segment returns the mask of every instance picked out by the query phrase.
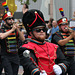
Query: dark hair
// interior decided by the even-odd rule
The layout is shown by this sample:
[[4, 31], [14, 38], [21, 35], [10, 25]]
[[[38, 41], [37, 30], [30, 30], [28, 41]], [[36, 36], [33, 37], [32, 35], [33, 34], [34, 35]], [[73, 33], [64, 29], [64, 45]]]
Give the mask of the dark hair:
[[28, 8], [29, 8], [27, 4], [25, 4], [27, 9]]
[[50, 25], [52, 28], [52, 23]]
[[50, 18], [51, 23], [55, 20], [52, 18]]

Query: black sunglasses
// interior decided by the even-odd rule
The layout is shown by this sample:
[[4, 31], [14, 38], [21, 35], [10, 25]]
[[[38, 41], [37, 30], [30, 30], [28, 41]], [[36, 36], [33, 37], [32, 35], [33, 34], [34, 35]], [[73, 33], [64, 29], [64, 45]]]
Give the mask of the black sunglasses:
[[38, 28], [32, 30], [35, 31], [39, 33], [40, 31], [41, 33], [41, 30], [44, 32], [46, 32], [46, 28], [42, 28], [40, 29]]
[[14, 21], [14, 18], [13, 17], [9, 17], [4, 20], [9, 20], [13, 19]]
[[68, 25], [68, 23], [61, 23], [63, 24], [59, 24], [62, 25]]

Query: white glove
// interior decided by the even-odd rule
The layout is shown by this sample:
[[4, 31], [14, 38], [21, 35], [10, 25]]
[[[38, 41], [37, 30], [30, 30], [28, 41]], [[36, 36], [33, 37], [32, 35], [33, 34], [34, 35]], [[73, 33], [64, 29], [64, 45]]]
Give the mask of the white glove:
[[56, 75], [58, 75], [62, 74], [62, 70], [60, 66], [55, 64], [53, 67], [53, 69]]
[[43, 71], [39, 74], [42, 75], [46, 75], [48, 74], [44, 71], [46, 70], [41, 70]]

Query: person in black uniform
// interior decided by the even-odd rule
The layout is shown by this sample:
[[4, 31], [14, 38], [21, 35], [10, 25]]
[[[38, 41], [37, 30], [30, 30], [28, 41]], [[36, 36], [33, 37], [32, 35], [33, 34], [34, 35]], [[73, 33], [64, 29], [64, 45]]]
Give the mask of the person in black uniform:
[[51, 42], [59, 45], [63, 53], [67, 59], [67, 60], [70, 64], [67, 72], [68, 72], [68, 75], [75, 75], [75, 63], [74, 59], [75, 53], [75, 39], [74, 41], [75, 35], [75, 31], [71, 30], [70, 30], [68, 21], [66, 17], [62, 17], [64, 18], [61, 18], [57, 21], [59, 26], [59, 32], [54, 33], [52, 37], [52, 41]]
[[65, 57], [62, 52], [57, 45], [56, 45], [52, 43], [47, 42], [45, 41], [46, 35], [46, 26], [45, 24], [43, 15], [41, 11], [39, 10], [34, 9], [27, 11], [23, 16], [23, 23], [26, 29], [28, 34], [31, 35], [32, 38], [31, 38], [30, 42], [27, 43], [22, 45], [23, 46], [19, 48], [19, 55], [21, 63], [21, 64], [24, 68], [24, 75], [64, 75], [67, 69], [69, 64], [66, 60]]
[[[0, 75], [2, 74], [3, 66], [2, 67], [1, 55], [1, 45], [0, 48]], [[0, 43], [1, 43], [1, 42], [0, 41]]]
[[18, 49], [18, 39], [22, 40], [26, 40], [25, 39], [24, 35], [20, 32], [18, 24], [12, 24], [14, 23], [14, 19], [12, 13], [9, 11], [5, 13], [2, 18], [6, 24], [1, 27], [0, 32], [1, 35], [0, 36], [1, 52], [1, 58], [3, 67], [5, 71], [5, 75], [18, 75], [19, 62]]

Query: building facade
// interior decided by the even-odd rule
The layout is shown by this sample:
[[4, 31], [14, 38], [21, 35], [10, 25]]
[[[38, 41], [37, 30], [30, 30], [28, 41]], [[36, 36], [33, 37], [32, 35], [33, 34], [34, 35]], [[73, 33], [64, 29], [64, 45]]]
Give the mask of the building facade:
[[[37, 2], [35, 3], [31, 0], [30, 1], [29, 9], [38, 9], [42, 11], [45, 17], [46, 22], [47, 21], [51, 18], [55, 18], [53, 19], [57, 20], [62, 17], [59, 11], [59, 8], [63, 8], [65, 17], [67, 17], [69, 21], [70, 18], [73, 18], [73, 13], [75, 10], [75, 3], [74, 5], [75, 0], [37, 0]], [[16, 12], [17, 13], [18, 12], [22, 12], [22, 5], [19, 6], [20, 2], [18, 2], [15, 0], [16, 2], [16, 6], [17, 4], [18, 8]]]
[[[29, 10], [30, 9], [37, 9], [42, 11], [44, 15], [45, 19], [45, 21], [47, 21], [51, 18], [55, 18], [53, 19], [57, 20], [62, 17], [59, 11], [59, 8], [63, 8], [65, 17], [69, 18], [68, 19], [68, 20], [72, 18], [73, 18], [73, 16], [75, 9], [75, 3], [74, 5], [75, 1], [75, 0], [36, 0], [38, 1], [34, 3], [32, 0], [30, 0]], [[17, 19], [22, 19], [23, 14], [22, 13], [22, 9], [23, 5], [21, 5], [21, 3], [17, 0], [15, 0], [15, 4], [17, 5], [17, 9], [15, 13], [14, 14], [14, 18]], [[2, 6], [2, 2], [7, 1], [5, 0], [0, 0], [0, 20], [1, 18], [1, 17], [4, 12], [4, 8]], [[24, 1], [25, 1], [26, 0], [24, 0]]]

